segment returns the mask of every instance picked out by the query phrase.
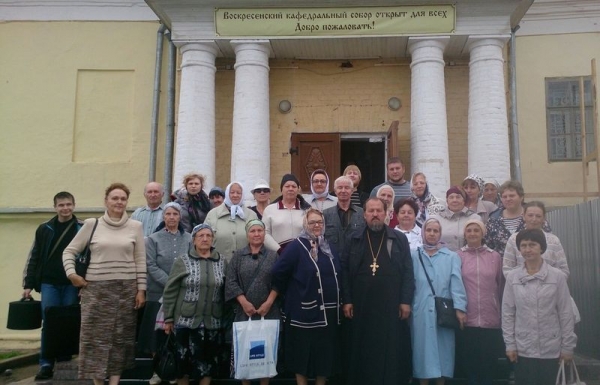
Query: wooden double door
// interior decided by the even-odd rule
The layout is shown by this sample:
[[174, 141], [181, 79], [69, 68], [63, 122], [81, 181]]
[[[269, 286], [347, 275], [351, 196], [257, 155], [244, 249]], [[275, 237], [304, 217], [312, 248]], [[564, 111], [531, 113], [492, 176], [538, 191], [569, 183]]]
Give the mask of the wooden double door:
[[[330, 178], [330, 190], [333, 191], [333, 181], [340, 176], [344, 168], [351, 164], [357, 164], [363, 173], [363, 180], [365, 180], [367, 169], [360, 167], [361, 161], [367, 161], [370, 159], [360, 159], [360, 156], [368, 157], [381, 156], [381, 160], [385, 165], [385, 159], [398, 155], [398, 121], [393, 121], [388, 130], [386, 138], [386, 145], [381, 147], [386, 149], [378, 154], [374, 154], [367, 152], [358, 156], [354, 159], [347, 159], [342, 163], [343, 154], [342, 145], [343, 137], [341, 133], [292, 133], [290, 153], [291, 159], [291, 170], [293, 174], [297, 176], [300, 182], [303, 193], [310, 193], [310, 176], [312, 172], [318, 169], [324, 169], [328, 174]], [[377, 180], [381, 179], [378, 175]]]

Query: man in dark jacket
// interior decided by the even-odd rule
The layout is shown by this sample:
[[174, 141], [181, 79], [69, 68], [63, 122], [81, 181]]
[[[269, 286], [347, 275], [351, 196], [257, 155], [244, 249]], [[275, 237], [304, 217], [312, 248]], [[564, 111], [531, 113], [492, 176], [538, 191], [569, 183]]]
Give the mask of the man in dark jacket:
[[[75, 206], [75, 200], [72, 194], [63, 191], [54, 196], [54, 208], [57, 215], [48, 221], [40, 225], [36, 231], [34, 243], [27, 262], [23, 287], [24, 287], [23, 298], [29, 298], [33, 289], [41, 293], [42, 309], [42, 315], [45, 319], [45, 309], [49, 306], [63, 306], [75, 304], [79, 301], [77, 288], [73, 286], [66, 276], [62, 261], [62, 255], [64, 250], [82, 226], [82, 222], [78, 220], [73, 214]], [[45, 351], [44, 327], [42, 329], [41, 348], [39, 363], [41, 368], [34, 379], [39, 380], [44, 380], [52, 378], [55, 359], [69, 359], [69, 357], [48, 357]]]
[[414, 291], [414, 275], [408, 240], [405, 235], [390, 228], [384, 222], [386, 211], [385, 203], [378, 198], [371, 198], [365, 202], [364, 215], [367, 226], [364, 230], [353, 233], [345, 246], [341, 261], [342, 273], [342, 298], [344, 315], [351, 320], [350, 355], [348, 367], [348, 384], [375, 384], [390, 385], [407, 384], [412, 374], [412, 363], [410, 333], [406, 321], [410, 314]]

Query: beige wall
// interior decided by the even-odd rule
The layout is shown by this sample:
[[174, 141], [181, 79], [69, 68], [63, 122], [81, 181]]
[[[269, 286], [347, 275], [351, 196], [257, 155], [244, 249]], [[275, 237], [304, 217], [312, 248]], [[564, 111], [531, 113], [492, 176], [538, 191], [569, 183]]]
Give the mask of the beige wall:
[[[144, 202], [142, 191], [148, 176], [149, 148], [157, 22], [0, 22], [0, 69], [0, 182], [0, 208], [5, 211], [9, 208], [51, 209], [53, 195], [62, 189], [74, 193], [78, 208], [102, 208], [104, 188], [113, 181], [124, 181], [132, 190], [130, 206], [140, 205]], [[28, 214], [0, 214], [0, 314], [0, 338], [39, 338], [39, 331], [28, 332], [6, 331], [7, 303], [20, 298], [23, 268], [37, 225], [52, 217], [53, 212]], [[158, 179], [162, 178], [164, 131], [161, 127], [159, 148]], [[164, 115], [159, 121], [164, 128]]]
[[[280, 177], [291, 170], [291, 159], [288, 151], [291, 133], [385, 133], [394, 119], [400, 122], [398, 136], [399, 154], [406, 164], [408, 177], [410, 173], [410, 69], [408, 61], [399, 61], [352, 60], [353, 68], [340, 68], [340, 61], [290, 61], [276, 60], [270, 62], [271, 183], [275, 190], [272, 197], [277, 196]], [[467, 144], [468, 66], [460, 65], [446, 68], [449, 143], [452, 184], [460, 183], [467, 174]], [[217, 92], [216, 99], [217, 151], [217, 184], [223, 187], [229, 182], [230, 169], [234, 79], [235, 72], [224, 68], [232, 62], [221, 62], [216, 76]], [[397, 96], [403, 104], [399, 111], [391, 111], [386, 104], [391, 96]], [[289, 113], [283, 114], [278, 111], [278, 102], [285, 98], [294, 105]]]
[[[522, 177], [525, 190], [529, 199], [541, 199], [549, 205], [567, 205], [582, 202], [583, 198], [576, 194], [583, 192], [582, 162], [548, 162], [545, 98], [545, 77], [570, 77], [591, 75], [591, 59], [595, 58], [600, 59], [600, 33], [589, 33], [587, 34], [574, 34], [520, 37], [517, 40], [517, 79], [518, 115]], [[597, 193], [596, 164], [594, 161], [590, 166], [590, 173], [588, 177], [588, 191]]]

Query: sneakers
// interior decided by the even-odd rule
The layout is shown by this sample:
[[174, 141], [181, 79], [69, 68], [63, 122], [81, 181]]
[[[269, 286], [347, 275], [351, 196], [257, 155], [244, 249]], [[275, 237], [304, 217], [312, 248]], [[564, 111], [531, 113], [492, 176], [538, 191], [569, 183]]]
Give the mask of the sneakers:
[[52, 379], [53, 375], [53, 369], [49, 366], [42, 366], [36, 375], [35, 378], [36, 381], [40, 381], [45, 380]]
[[149, 380], [149, 384], [152, 385], [157, 385], [161, 384], [162, 380], [155, 372], [152, 377]]

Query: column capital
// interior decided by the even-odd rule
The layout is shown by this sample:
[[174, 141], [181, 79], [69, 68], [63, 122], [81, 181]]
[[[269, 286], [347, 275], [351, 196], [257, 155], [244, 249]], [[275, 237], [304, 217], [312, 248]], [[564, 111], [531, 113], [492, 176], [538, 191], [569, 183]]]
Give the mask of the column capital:
[[267, 40], [232, 40], [230, 43], [234, 50], [236, 55], [236, 61], [234, 67], [236, 70], [241, 66], [247, 66], [245, 65], [265, 67], [269, 71], [269, 56], [271, 51], [270, 42]]
[[421, 37], [409, 37], [408, 42], [408, 52], [412, 55], [416, 49], [427, 47], [437, 48], [443, 51], [449, 42], [451, 36], [423, 36]]
[[471, 51], [475, 48], [482, 46], [497, 46], [503, 48], [510, 39], [510, 35], [480, 35], [478, 36], [469, 36], [466, 46], [469, 51]]
[[196, 50], [210, 52], [214, 53], [215, 57], [219, 52], [218, 46], [214, 40], [195, 40], [193, 41], [173, 41], [177, 48], [179, 48], [182, 53], [188, 51], [192, 50]]
[[262, 39], [260, 40], [244, 40], [238, 39], [236, 40], [231, 40], [230, 43], [237, 56], [242, 50], [252, 50], [261, 51], [267, 54], [267, 58], [271, 52], [271, 48], [270, 41]]
[[182, 55], [181, 69], [192, 66], [201, 66], [206, 67], [216, 72], [215, 60], [219, 51], [215, 41], [197, 41], [195, 42], [190, 42], [180, 46], [180, 50]]

